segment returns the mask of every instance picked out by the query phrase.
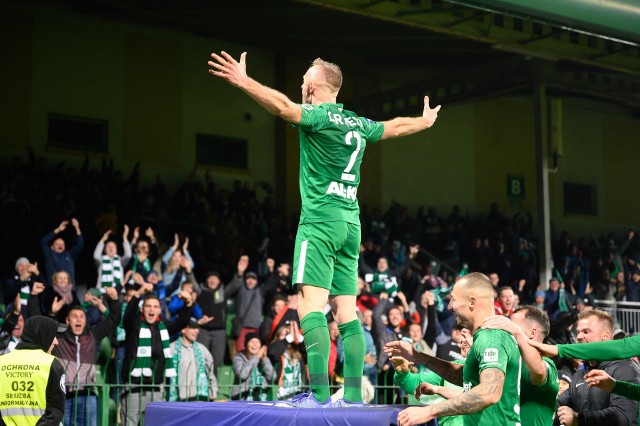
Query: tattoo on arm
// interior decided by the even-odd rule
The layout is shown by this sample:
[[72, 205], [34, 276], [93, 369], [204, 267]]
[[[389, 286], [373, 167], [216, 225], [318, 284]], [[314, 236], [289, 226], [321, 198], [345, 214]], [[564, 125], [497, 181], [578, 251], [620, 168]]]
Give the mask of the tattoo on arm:
[[453, 399], [432, 406], [432, 411], [436, 417], [467, 414], [478, 412], [498, 401], [502, 395], [505, 377], [504, 373], [498, 369], [494, 368], [489, 368], [481, 372], [479, 385]]
[[445, 380], [455, 385], [462, 386], [462, 379], [463, 365], [449, 362], [436, 357], [421, 353], [419, 358], [415, 359], [417, 363], [425, 366], [440, 376]]

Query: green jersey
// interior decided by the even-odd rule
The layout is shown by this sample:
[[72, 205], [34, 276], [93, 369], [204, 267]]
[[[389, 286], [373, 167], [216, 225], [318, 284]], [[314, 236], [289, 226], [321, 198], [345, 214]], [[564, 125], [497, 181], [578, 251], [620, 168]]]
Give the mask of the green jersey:
[[520, 426], [520, 387], [521, 359], [519, 349], [514, 337], [508, 332], [497, 329], [479, 329], [474, 335], [474, 340], [463, 368], [463, 385], [465, 393], [469, 391], [480, 383], [480, 376], [483, 370], [490, 368], [496, 368], [503, 372], [505, 376], [501, 399], [496, 403], [476, 413], [464, 415], [464, 424], [468, 426]]
[[357, 191], [360, 180], [360, 167], [367, 141], [373, 143], [381, 139], [384, 129], [383, 124], [360, 117], [354, 113], [343, 109], [342, 104], [325, 103], [320, 105], [301, 104], [302, 116], [298, 124], [300, 143], [300, 173], [299, 182], [302, 204], [300, 224], [318, 222], [334, 221], [338, 220], [360, 225], [357, 199]]
[[547, 371], [547, 376], [545, 381], [541, 384], [536, 386], [530, 380], [528, 369], [524, 363], [522, 366], [521, 389], [521, 395], [520, 399], [522, 426], [551, 426], [553, 423], [554, 414], [557, 408], [557, 396], [559, 389], [557, 370], [554, 362], [547, 357], [543, 357]]
[[560, 357], [588, 360], [597, 360], [601, 361], [626, 359], [635, 356], [640, 356], [640, 335], [636, 335], [628, 338], [618, 340], [573, 344], [561, 344], [557, 345], [558, 351]]
[[[410, 373], [394, 372], [394, 382], [401, 387], [407, 392], [413, 396], [416, 388], [423, 382], [439, 386], [458, 389], [462, 388], [446, 381], [436, 373], [430, 370], [423, 373]], [[464, 423], [463, 416], [458, 415], [454, 416], [446, 416], [438, 418], [438, 426], [463, 426]], [[444, 400], [442, 397], [434, 395], [429, 396], [421, 395], [420, 402], [427, 405], [432, 405]], [[464, 364], [464, 360], [457, 360], [453, 363]]]
[[635, 401], [640, 401], [640, 384], [627, 382], [621, 380], [617, 380], [612, 393], [624, 396]]

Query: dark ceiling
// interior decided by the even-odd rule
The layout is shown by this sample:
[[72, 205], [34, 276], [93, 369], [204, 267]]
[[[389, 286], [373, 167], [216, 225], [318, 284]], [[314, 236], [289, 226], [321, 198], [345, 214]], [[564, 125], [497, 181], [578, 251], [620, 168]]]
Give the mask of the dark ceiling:
[[[49, 2], [76, 12], [152, 26], [175, 28], [200, 36], [222, 41], [222, 46], [212, 46], [212, 50], [224, 47], [224, 41], [262, 48], [307, 62], [319, 57], [339, 63], [349, 74], [382, 71], [399, 73], [402, 84], [420, 84], [435, 79], [444, 86], [459, 84], [478, 87], [485, 84], [485, 78], [476, 75], [494, 76], [496, 67], [505, 62], [511, 81], [495, 81], [494, 92], [522, 89], [523, 85], [519, 73], [536, 63], [551, 65], [555, 79], [550, 85], [592, 97], [602, 98], [640, 109], [639, 69], [640, 53], [636, 47], [623, 46], [553, 27], [480, 11], [442, 0], [432, 0], [428, 3], [418, 1], [352, 0], [331, 4], [331, 0], [153, 0], [50, 0]], [[491, 93], [469, 93], [451, 101], [467, 100]], [[540, 42], [545, 50], [539, 51]], [[552, 55], [545, 57], [550, 48]]]
[[383, 64], [390, 67], [428, 67], [432, 70], [448, 71], [461, 69], [505, 58], [514, 55], [493, 49], [488, 44], [442, 34], [414, 26], [405, 25], [292, 0], [244, 0], [232, 1], [170, 0], [142, 1], [108, 0], [90, 0], [81, 2], [68, 2], [67, 6], [79, 11], [93, 13], [155, 25], [161, 25], [181, 28], [197, 35], [235, 42], [283, 53], [307, 61], [319, 56], [372, 66]]

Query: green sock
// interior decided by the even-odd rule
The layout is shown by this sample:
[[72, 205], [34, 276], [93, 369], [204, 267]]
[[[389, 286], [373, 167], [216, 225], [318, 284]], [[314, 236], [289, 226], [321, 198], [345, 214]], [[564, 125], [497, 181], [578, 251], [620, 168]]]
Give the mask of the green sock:
[[350, 402], [362, 402], [362, 392], [361, 388], [364, 365], [365, 352], [366, 348], [364, 336], [361, 324], [359, 320], [355, 320], [338, 326], [343, 343], [344, 353], [344, 400]]
[[307, 352], [307, 358], [310, 380], [310, 388], [315, 398], [319, 402], [325, 402], [329, 399], [330, 395], [328, 373], [328, 361], [330, 349], [330, 339], [327, 322], [326, 318], [322, 312], [311, 312], [304, 317], [300, 322], [303, 334]]

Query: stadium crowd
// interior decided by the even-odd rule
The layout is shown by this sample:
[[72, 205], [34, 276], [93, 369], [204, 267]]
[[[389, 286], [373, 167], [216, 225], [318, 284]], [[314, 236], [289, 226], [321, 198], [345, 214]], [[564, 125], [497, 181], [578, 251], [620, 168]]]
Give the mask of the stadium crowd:
[[[193, 171], [174, 194], [169, 194], [159, 174], [153, 186], [142, 186], [139, 163], [127, 176], [106, 159], [95, 169], [87, 157], [79, 170], [62, 162], [54, 165], [30, 149], [27, 158], [15, 157], [0, 172], [0, 264], [4, 275], [0, 295], [3, 319], [0, 351], [9, 353], [19, 341], [25, 317], [47, 315], [70, 325], [53, 352], [65, 366], [67, 390], [64, 424], [97, 424], [97, 375], [114, 385], [113, 397], [121, 407], [120, 422], [137, 425], [147, 402], [161, 400], [182, 401], [235, 399], [266, 400], [287, 398], [305, 389], [305, 348], [296, 311], [297, 293], [291, 282], [291, 262], [298, 216], [287, 217], [276, 205], [269, 186], [235, 182], [232, 188], [219, 188], [208, 172], [201, 178]], [[387, 209], [363, 207], [358, 307], [367, 346], [364, 375], [375, 389], [375, 400], [380, 403], [405, 403], [409, 394], [393, 382], [408, 366], [392, 362], [382, 349], [390, 341], [407, 340], [420, 350], [450, 361], [463, 359], [464, 333], [447, 307], [455, 279], [472, 271], [488, 274], [495, 291], [495, 314], [510, 316], [518, 305], [533, 305], [545, 310], [551, 321], [550, 343], [575, 342], [575, 326], [580, 312], [593, 308], [596, 300], [640, 302], [640, 240], [632, 230], [623, 235], [575, 238], [562, 231], [553, 242], [554, 278], [548, 283], [539, 282], [537, 245], [532, 216], [522, 209], [509, 218], [494, 202], [487, 213], [472, 217], [456, 205], [447, 217], [431, 207], [410, 215], [407, 206], [394, 202]], [[335, 320], [329, 324], [331, 347], [329, 367], [332, 384], [339, 388], [344, 351]], [[558, 362], [559, 378], [569, 382], [580, 362]], [[220, 367], [233, 372], [233, 386], [226, 391], [219, 387]], [[617, 335], [633, 333], [638, 330], [616, 330]]]

